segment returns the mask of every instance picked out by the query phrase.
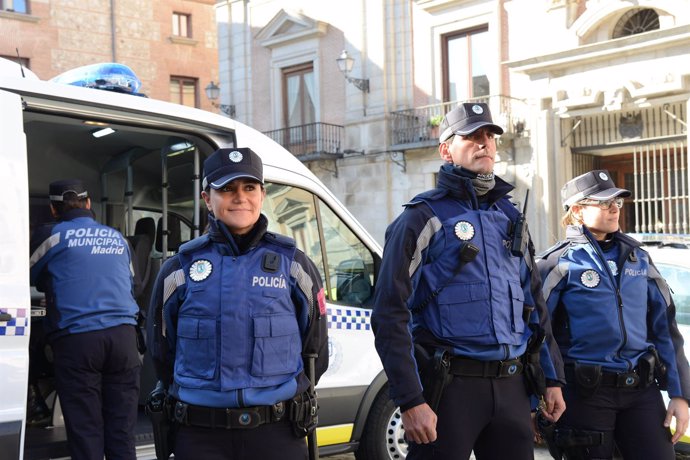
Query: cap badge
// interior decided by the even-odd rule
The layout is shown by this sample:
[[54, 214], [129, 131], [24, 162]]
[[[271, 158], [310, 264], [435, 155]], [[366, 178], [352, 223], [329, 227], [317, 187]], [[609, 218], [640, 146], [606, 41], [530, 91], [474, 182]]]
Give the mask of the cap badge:
[[472, 106], [472, 111], [476, 114], [481, 114], [485, 111], [483, 109], [480, 105], [476, 105], [476, 104]]
[[202, 281], [209, 277], [212, 272], [212, 265], [210, 261], [202, 259], [192, 262], [189, 272], [190, 276], [192, 280], [197, 282]]
[[459, 239], [463, 241], [467, 241], [472, 239], [475, 233], [474, 227], [470, 222], [464, 221], [460, 221], [455, 225], [454, 230], [455, 234]]
[[583, 272], [581, 276], [581, 281], [583, 285], [587, 287], [592, 288], [597, 287], [600, 282], [600, 277], [598, 273], [594, 270], [589, 269]]
[[602, 181], [606, 181], [610, 179], [609, 178], [606, 173], [600, 171], [599, 176]]
[[243, 157], [242, 153], [236, 150], [234, 150], [230, 152], [228, 156], [230, 161], [235, 162], [233, 163], [238, 163], [242, 161]]
[[612, 272], [613, 276], [617, 276], [618, 272], [618, 268], [616, 262], [613, 260], [607, 260], [607, 263], [611, 272]]

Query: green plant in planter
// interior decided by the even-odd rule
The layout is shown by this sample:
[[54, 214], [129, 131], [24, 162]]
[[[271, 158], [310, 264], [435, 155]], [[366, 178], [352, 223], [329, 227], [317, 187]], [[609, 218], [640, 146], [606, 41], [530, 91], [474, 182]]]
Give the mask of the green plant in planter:
[[430, 117], [428, 121], [428, 126], [433, 128], [434, 127], [438, 127], [443, 119], [443, 115], [435, 115], [431, 117]]

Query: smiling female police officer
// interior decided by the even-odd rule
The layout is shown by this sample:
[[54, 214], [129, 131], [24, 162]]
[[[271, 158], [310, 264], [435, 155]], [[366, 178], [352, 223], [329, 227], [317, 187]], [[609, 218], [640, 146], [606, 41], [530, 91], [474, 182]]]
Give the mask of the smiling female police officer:
[[[563, 205], [566, 210], [563, 222], [566, 227], [566, 240], [550, 249], [538, 264], [543, 280], [543, 292], [552, 316], [553, 331], [566, 364], [567, 385], [564, 391], [567, 409], [557, 424], [559, 444], [568, 459], [611, 459], [615, 443], [626, 460], [674, 459], [673, 445], [688, 426], [688, 398], [690, 394], [690, 374], [681, 336], [675, 320], [675, 308], [668, 287], [640, 243], [620, 231], [619, 219], [624, 197], [632, 196], [630, 191], [616, 187], [606, 170], [595, 170], [579, 176], [566, 183], [562, 190]], [[668, 409], [664, 409], [660, 387], [667, 390], [671, 400]], [[671, 439], [668, 427], [672, 417], [676, 418], [677, 431]]]
[[265, 196], [261, 158], [248, 148], [218, 149], [204, 162], [203, 197], [210, 213], [208, 233], [182, 246], [177, 254], [165, 262], [156, 282], [151, 307], [154, 311], [153, 355], [159, 378], [174, 401], [174, 419], [178, 426], [174, 451], [176, 459], [298, 459], [307, 457], [306, 444], [293, 428], [311, 424], [302, 417], [309, 412], [310, 397], [300, 398], [309, 386], [301, 353], [316, 354], [316, 380], [326, 370], [328, 362], [324, 291], [318, 270], [302, 251], [296, 249], [293, 240], [267, 231], [268, 221], [260, 210]]

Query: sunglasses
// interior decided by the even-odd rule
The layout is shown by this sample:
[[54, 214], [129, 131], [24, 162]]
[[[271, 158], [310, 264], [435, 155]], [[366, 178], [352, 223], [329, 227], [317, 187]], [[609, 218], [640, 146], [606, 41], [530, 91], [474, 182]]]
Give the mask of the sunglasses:
[[578, 202], [579, 205], [586, 206], [597, 206], [603, 210], [608, 210], [611, 206], [615, 204], [618, 209], [622, 208], [624, 203], [624, 198], [615, 198], [613, 199], [604, 201], [596, 200], [585, 200]]

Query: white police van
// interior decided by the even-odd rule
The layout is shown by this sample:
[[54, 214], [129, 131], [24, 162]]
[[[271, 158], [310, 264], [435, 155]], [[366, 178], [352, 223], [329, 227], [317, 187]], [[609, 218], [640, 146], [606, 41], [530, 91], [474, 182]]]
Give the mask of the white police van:
[[[355, 451], [358, 459], [404, 458], [406, 451], [398, 414], [387, 396], [386, 379], [374, 348], [370, 322], [373, 288], [382, 250], [357, 221], [301, 162], [266, 136], [242, 124], [216, 114], [134, 95], [136, 77], [108, 67], [113, 80], [81, 71], [75, 75], [85, 75], [79, 86], [43, 81], [12, 62], [0, 59], [0, 182], [4, 194], [0, 204], [0, 412], [0, 450], [3, 458], [17, 459], [56, 458], [68, 456], [64, 425], [52, 386], [50, 350], [39, 341], [43, 297], [29, 286], [29, 237], [34, 226], [48, 218], [47, 183], [60, 178], [81, 178], [87, 185], [97, 219], [125, 233], [132, 244], [138, 303], [146, 311], [151, 288], [162, 260], [176, 251], [180, 244], [204, 231], [206, 211], [199, 199], [201, 164], [217, 147], [252, 147], [264, 160], [267, 195], [264, 208], [274, 231], [291, 236], [320, 269], [328, 297], [330, 367], [318, 386], [321, 407], [318, 433], [321, 456]], [[30, 358], [36, 386], [53, 412], [48, 427], [27, 426], [27, 390]], [[154, 458], [150, 424], [142, 412], [137, 429], [137, 450], [139, 458]], [[141, 403], [155, 383], [149, 357], [144, 355]]]

